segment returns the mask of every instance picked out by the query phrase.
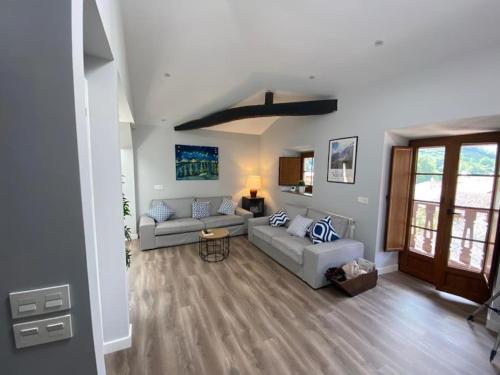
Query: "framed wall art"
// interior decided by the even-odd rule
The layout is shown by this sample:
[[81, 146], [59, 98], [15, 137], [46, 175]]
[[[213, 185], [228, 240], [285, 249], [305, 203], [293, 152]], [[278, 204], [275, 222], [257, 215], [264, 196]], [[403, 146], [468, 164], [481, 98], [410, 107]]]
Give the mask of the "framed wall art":
[[329, 145], [328, 161], [327, 182], [354, 184], [355, 182], [356, 163], [357, 153], [357, 146], [358, 138], [357, 136], [351, 137], [335, 139], [330, 140]]
[[219, 154], [218, 147], [184, 145], [183, 145], [175, 145], [176, 180], [219, 180]]

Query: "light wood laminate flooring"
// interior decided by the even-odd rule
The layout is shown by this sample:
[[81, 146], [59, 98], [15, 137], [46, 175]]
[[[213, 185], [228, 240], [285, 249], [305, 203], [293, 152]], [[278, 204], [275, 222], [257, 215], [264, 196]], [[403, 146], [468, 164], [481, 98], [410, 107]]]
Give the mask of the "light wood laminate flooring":
[[496, 374], [499, 370], [499, 358], [491, 365], [488, 360], [495, 336], [480, 323], [470, 324], [465, 319], [476, 306], [472, 303], [434, 290], [430, 285], [398, 272], [381, 276], [377, 287], [351, 299], [332, 288], [314, 290], [248, 242], [245, 237], [231, 238], [231, 253], [227, 259], [219, 263], [206, 263], [199, 258], [197, 244], [179, 246], [143, 252], [134, 250], [129, 277], [131, 321], [133, 325], [132, 348], [108, 355], [106, 359], [107, 375], [242, 374], [468, 374]]

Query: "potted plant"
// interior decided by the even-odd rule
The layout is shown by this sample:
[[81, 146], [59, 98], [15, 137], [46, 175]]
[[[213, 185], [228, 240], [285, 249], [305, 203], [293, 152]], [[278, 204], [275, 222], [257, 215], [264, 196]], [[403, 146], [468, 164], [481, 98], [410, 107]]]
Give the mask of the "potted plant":
[[305, 192], [305, 190], [306, 186], [304, 181], [302, 180], [300, 180], [297, 184], [298, 191], [300, 194], [304, 194]]

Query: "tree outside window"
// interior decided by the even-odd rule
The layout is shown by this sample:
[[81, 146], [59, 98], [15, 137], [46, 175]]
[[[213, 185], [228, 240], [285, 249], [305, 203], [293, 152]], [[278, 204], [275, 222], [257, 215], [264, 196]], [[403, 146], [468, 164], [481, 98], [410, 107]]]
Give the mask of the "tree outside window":
[[301, 154], [302, 161], [301, 166], [302, 166], [302, 170], [301, 174], [304, 181], [306, 185], [306, 193], [312, 193], [313, 186], [314, 182], [314, 152], [306, 152]]

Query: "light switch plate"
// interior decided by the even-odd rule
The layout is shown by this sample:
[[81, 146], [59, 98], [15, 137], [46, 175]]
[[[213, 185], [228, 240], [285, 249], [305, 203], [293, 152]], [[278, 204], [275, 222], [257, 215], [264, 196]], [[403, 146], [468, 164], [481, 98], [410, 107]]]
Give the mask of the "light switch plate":
[[50, 318], [36, 321], [14, 324], [13, 327], [16, 348], [23, 348], [57, 341], [71, 338], [73, 334], [72, 328], [71, 315], [66, 315], [58, 317]]
[[9, 294], [10, 299], [11, 313], [13, 319], [17, 319], [67, 310], [71, 308], [69, 284], [64, 285], [18, 292], [13, 292]]

